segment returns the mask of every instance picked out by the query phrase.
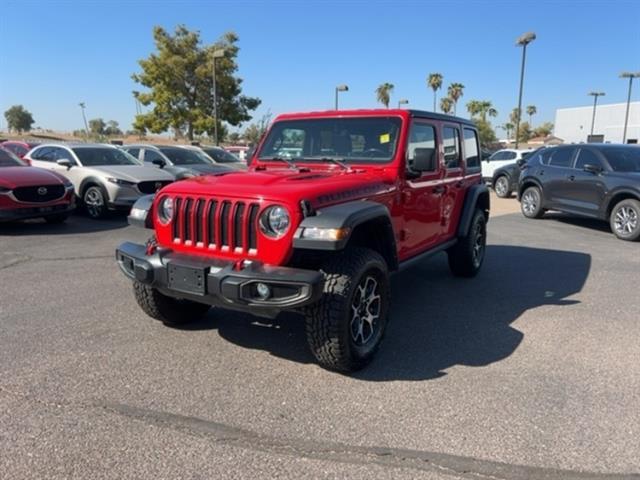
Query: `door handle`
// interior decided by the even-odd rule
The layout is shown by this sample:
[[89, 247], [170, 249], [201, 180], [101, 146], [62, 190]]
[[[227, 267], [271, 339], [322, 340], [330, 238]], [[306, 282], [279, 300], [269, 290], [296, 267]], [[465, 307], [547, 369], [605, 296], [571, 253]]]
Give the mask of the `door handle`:
[[574, 181], [575, 179], [575, 175], [570, 175], [567, 177], [569, 181]]
[[434, 193], [440, 195], [440, 194], [444, 194], [447, 190], [446, 186], [442, 185], [434, 187], [433, 192]]
[[538, 175], [544, 175], [544, 170], [539, 170], [538, 173]]

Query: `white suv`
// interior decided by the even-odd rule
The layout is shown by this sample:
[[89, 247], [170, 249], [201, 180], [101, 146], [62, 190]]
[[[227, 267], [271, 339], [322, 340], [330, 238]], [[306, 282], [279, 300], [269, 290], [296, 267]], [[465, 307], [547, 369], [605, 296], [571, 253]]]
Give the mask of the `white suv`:
[[521, 149], [520, 150], [512, 149], [502, 149], [494, 153], [488, 158], [482, 162], [482, 176], [484, 181], [491, 181], [495, 170], [504, 166], [515, 163], [523, 158], [523, 154], [533, 151], [530, 149], [525, 150]]

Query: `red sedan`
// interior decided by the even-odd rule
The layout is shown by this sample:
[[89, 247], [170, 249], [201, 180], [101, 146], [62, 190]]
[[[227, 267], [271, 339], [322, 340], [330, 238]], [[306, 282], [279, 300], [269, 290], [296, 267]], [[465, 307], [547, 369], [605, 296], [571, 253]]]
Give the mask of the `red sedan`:
[[43, 218], [49, 223], [60, 223], [65, 221], [70, 213], [75, 207], [75, 198], [73, 186], [66, 178], [52, 171], [29, 166], [10, 151], [0, 148], [0, 222], [36, 218]]
[[[0, 147], [10, 151], [20, 158], [22, 159], [28, 151], [41, 143], [35, 142], [17, 141], [9, 140], [0, 144]], [[26, 164], [30, 164], [29, 160], [25, 160]]]

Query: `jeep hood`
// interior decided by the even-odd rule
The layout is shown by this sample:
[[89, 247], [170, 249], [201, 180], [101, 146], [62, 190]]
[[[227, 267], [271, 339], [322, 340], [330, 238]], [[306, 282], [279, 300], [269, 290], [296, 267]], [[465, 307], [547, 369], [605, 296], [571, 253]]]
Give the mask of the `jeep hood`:
[[386, 192], [395, 187], [395, 181], [386, 174], [384, 169], [366, 170], [319, 170], [301, 171], [285, 168], [271, 168], [264, 170], [254, 170], [196, 177], [176, 182], [162, 189], [162, 193], [171, 193], [191, 195], [213, 196], [223, 198], [260, 199], [296, 203], [302, 200], [309, 200], [314, 207], [352, 200]]

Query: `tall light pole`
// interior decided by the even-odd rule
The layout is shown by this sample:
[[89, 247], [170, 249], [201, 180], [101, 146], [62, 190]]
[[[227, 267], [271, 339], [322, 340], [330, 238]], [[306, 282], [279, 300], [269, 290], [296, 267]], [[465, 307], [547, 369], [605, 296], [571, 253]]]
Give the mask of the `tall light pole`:
[[225, 53], [224, 49], [220, 49], [213, 51], [213, 60], [212, 58], [213, 68], [212, 76], [213, 82], [212, 89], [213, 105], [214, 127], [214, 143], [217, 147], [218, 143], [218, 108], [217, 97], [216, 74], [216, 59], [223, 58]]
[[405, 105], [409, 104], [409, 103], [408, 99], [400, 99], [398, 102], [398, 108], [401, 108], [401, 105]]
[[640, 72], [624, 72], [620, 74], [620, 78], [629, 78], [628, 96], [627, 101], [623, 134], [623, 144], [626, 143], [626, 138], [630, 105], [631, 100], [632, 82], [634, 78], [640, 77]]
[[348, 85], [344, 84], [342, 84], [335, 87], [335, 110], [338, 110], [338, 96], [339, 92], [345, 92], [349, 90], [349, 89]]
[[599, 96], [603, 96], [606, 94], [603, 92], [599, 92], [593, 91], [588, 93], [589, 96], [593, 96], [594, 97], [594, 101], [592, 117], [591, 129], [590, 136], [593, 136], [596, 111], [597, 100]]
[[80, 102], [79, 105], [81, 109], [84, 123], [85, 127], [85, 132], [87, 139], [89, 135], [89, 133], [88, 126], [85, 114], [85, 109], [86, 107], [84, 102]]
[[515, 143], [515, 147], [517, 150], [519, 141], [518, 139], [520, 120], [521, 115], [522, 111], [522, 102], [523, 86], [527, 45], [537, 38], [535, 32], [527, 32], [518, 38], [516, 42], [516, 46], [523, 46], [522, 54], [522, 58], [520, 80], [519, 94], [517, 116], [515, 130], [515, 135], [516, 139]]

